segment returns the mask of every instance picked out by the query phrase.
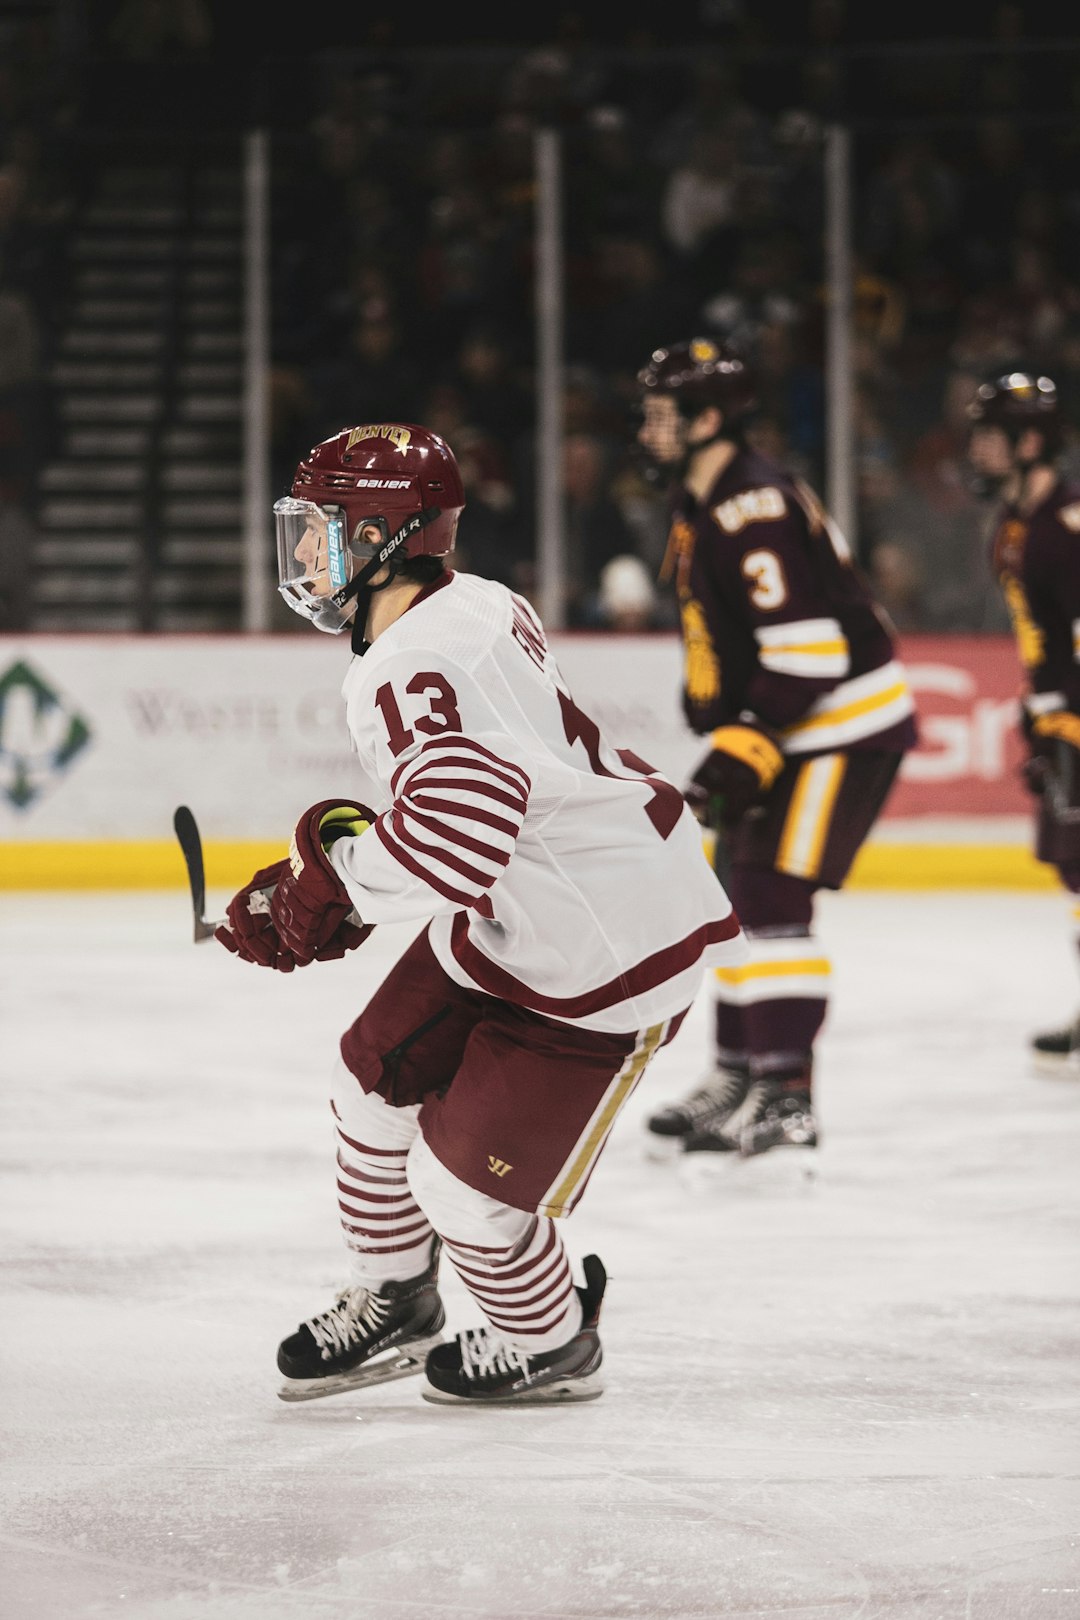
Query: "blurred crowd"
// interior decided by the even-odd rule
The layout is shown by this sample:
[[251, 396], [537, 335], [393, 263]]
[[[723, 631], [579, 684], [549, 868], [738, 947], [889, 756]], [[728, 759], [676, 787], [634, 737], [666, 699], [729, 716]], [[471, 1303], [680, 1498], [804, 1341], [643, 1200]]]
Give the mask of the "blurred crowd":
[[[1080, 45], [1025, 51], [1022, 7], [997, 4], [980, 21], [981, 48], [901, 56], [845, 51], [845, 7], [836, 0], [807, 7], [802, 36], [781, 53], [761, 41], [759, 9], [732, 3], [701, 7], [699, 44], [664, 47], [629, 28], [616, 49], [589, 45], [578, 13], [559, 14], [547, 44], [403, 55], [381, 40], [286, 62], [270, 54], [251, 75], [250, 102], [272, 134], [272, 458], [275, 495], [307, 447], [350, 421], [418, 421], [443, 432], [463, 466], [469, 501], [461, 563], [529, 592], [536, 586], [535, 130], [556, 127], [562, 135], [565, 371], [562, 489], [569, 568], [566, 621], [575, 627], [667, 628], [675, 607], [656, 577], [665, 542], [664, 507], [632, 454], [635, 374], [655, 347], [700, 333], [739, 343], [755, 361], [763, 388], [755, 441], [826, 493], [823, 134], [836, 121], [852, 128], [857, 556], [900, 630], [999, 630], [1005, 621], [984, 560], [983, 513], [970, 488], [964, 460], [966, 402], [983, 377], [1020, 364], [1050, 372], [1080, 423], [1080, 121]], [[89, 108], [78, 64], [90, 15], [94, 50], [130, 63], [198, 66], [226, 48], [224, 14], [208, 3], [126, 1], [94, 14], [48, 6], [9, 27], [0, 60], [0, 530], [31, 515], [50, 336], [50, 288], [74, 199], [58, 155]]]

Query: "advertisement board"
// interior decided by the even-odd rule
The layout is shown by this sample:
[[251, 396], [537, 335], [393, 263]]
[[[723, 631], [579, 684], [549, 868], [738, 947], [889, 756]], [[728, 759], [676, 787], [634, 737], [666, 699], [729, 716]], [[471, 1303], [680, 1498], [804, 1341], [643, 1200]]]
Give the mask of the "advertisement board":
[[[253, 859], [277, 858], [298, 815], [310, 804], [331, 795], [372, 796], [348, 747], [340, 685], [350, 654], [344, 641], [311, 633], [270, 636], [0, 636], [0, 886], [170, 885], [184, 880], [170, 829], [176, 804], [192, 806], [222, 883], [246, 878]], [[1023, 751], [1016, 724], [1020, 669], [1008, 637], [909, 637], [900, 646], [917, 701], [921, 745], [910, 754], [852, 881], [1048, 883], [1053, 876], [1030, 857], [1031, 805], [1017, 774]], [[682, 655], [675, 635], [566, 635], [550, 638], [565, 681], [613, 745], [629, 747], [681, 784], [707, 744], [687, 729], [678, 705]]]

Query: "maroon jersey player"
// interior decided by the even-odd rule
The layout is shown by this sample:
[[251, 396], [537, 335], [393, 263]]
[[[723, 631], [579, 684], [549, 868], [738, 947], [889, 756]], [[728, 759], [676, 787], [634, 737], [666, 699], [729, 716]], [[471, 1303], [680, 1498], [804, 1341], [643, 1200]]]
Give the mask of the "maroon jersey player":
[[829, 961], [812, 932], [815, 892], [840, 888], [895, 779], [902, 757], [916, 740], [913, 699], [888, 625], [853, 562], [845, 541], [809, 486], [776, 463], [752, 451], [744, 436], [755, 406], [756, 384], [748, 361], [726, 345], [701, 338], [657, 350], [638, 376], [643, 417], [637, 439], [652, 469], [670, 485], [671, 525], [667, 564], [677, 592], [685, 655], [682, 705], [689, 724], [709, 745], [685, 792], [701, 821], [714, 830], [725, 883], [750, 942], [750, 961], [715, 973], [715, 1060], [701, 1085], [647, 1121], [653, 1146], [750, 1155], [781, 1145], [815, 1148], [819, 1139], [812, 1094], [813, 1048], [826, 1014]]
[[[970, 409], [969, 457], [984, 494], [999, 499], [991, 541], [990, 561], [1011, 617], [1024, 677], [1020, 722], [1029, 752], [1022, 772], [1037, 804], [1035, 836], [1037, 858], [1055, 867], [1065, 888], [1080, 897], [1080, 484], [1064, 479], [1058, 465], [1064, 430], [1057, 387], [1049, 377], [1018, 369], [980, 385]], [[1080, 1022], [1079, 1018], [1064, 1028], [1033, 1037], [1032, 1052], [1037, 1067], [1045, 1072], [1080, 1075]], [[1074, 922], [1080, 926], [1080, 899], [1074, 907]]]

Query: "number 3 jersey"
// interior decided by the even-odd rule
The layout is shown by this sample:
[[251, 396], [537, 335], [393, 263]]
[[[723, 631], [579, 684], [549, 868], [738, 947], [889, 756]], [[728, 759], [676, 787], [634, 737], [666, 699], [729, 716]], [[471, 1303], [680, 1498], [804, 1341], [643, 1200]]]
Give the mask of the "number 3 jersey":
[[677, 496], [668, 548], [668, 567], [674, 566], [685, 653], [683, 707], [689, 725], [703, 735], [749, 710], [778, 733], [784, 753], [802, 756], [842, 749], [871, 748], [902, 753], [916, 743], [913, 699], [888, 626], [851, 558], [846, 544], [809, 487], [767, 459], [744, 449], [735, 455], [700, 505], [683, 489]]
[[614, 1034], [650, 1028], [683, 1012], [693, 1000], [708, 966], [740, 964], [748, 952], [737, 918], [704, 853], [700, 830], [675, 786], [632, 753], [611, 747], [566, 689], [537, 618], [527, 603], [497, 582], [452, 572], [424, 590], [401, 617], [349, 666], [343, 685], [350, 735], [362, 769], [379, 791], [378, 820], [362, 837], [337, 841], [330, 855], [361, 918], [371, 923], [431, 917], [429, 940], [442, 967], [455, 982], [561, 1021]]

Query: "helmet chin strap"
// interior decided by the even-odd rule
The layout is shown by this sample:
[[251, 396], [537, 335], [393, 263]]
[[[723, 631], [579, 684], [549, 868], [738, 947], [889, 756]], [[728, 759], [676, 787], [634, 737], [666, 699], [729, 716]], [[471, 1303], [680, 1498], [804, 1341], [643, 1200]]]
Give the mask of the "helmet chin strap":
[[[332, 595], [331, 599], [341, 609], [355, 598], [357, 606], [351, 630], [351, 644], [353, 652], [362, 656], [369, 646], [364, 636], [372, 596], [391, 584], [399, 570], [402, 559], [401, 548], [410, 537], [435, 520], [441, 513], [441, 507], [429, 507], [411, 516], [379, 549], [347, 584]], [[378, 585], [371, 583], [374, 575], [388, 563], [389, 571], [387, 578]]]

